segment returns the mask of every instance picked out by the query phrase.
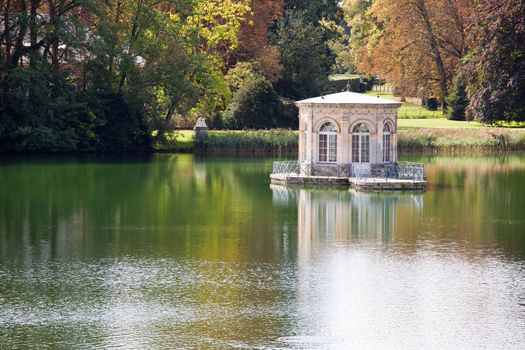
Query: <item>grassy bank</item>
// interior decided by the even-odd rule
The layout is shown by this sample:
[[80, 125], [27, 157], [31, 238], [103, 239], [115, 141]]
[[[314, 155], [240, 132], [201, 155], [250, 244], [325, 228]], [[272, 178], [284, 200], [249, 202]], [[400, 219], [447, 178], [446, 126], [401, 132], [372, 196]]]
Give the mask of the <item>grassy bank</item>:
[[298, 146], [298, 136], [297, 131], [287, 130], [272, 130], [228, 131], [224, 130], [218, 131], [209, 131], [207, 138], [202, 140], [195, 140], [193, 131], [185, 130], [183, 131], [177, 131], [172, 134], [168, 135], [166, 143], [160, 143], [155, 145], [155, 149], [160, 152], [194, 152], [212, 154], [296, 154]]
[[208, 138], [196, 142], [196, 151], [209, 154], [220, 153], [253, 154], [293, 154], [297, 153], [298, 143], [298, 136], [297, 132], [289, 130], [261, 130], [259, 131], [214, 131], [210, 132]]
[[[484, 127], [476, 123], [469, 128], [462, 127], [456, 123], [453, 128], [445, 122], [437, 120], [432, 127], [400, 126], [398, 134], [398, 150], [402, 153], [450, 153], [473, 152], [500, 152], [520, 150], [525, 150], [525, 129], [495, 128]], [[193, 131], [179, 131], [170, 135], [166, 144], [156, 145], [156, 150], [160, 152], [194, 152], [212, 154], [278, 154], [297, 155], [298, 141], [297, 131], [285, 130], [272, 130], [268, 131], [210, 131], [208, 138], [202, 141], [196, 141], [193, 136]]]
[[476, 128], [416, 128], [400, 129], [398, 135], [398, 149], [400, 152], [409, 153], [417, 152], [426, 153], [487, 152], [501, 152], [521, 150], [525, 150], [525, 130], [480, 127]]

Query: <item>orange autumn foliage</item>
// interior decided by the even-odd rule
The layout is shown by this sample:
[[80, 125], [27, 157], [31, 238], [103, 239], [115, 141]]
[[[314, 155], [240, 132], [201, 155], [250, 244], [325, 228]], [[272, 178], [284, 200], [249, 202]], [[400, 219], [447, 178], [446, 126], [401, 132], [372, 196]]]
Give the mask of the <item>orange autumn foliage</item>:
[[238, 35], [238, 48], [235, 53], [231, 56], [228, 63], [231, 67], [240, 61], [255, 61], [267, 78], [273, 82], [277, 81], [280, 77], [282, 67], [280, 61], [279, 51], [269, 43], [268, 36], [269, 27], [282, 15], [284, 6], [284, 0], [252, 0], [251, 5], [252, 11], [247, 17], [245, 22], [241, 26]]
[[356, 62], [359, 70], [367, 73], [380, 75], [394, 83], [404, 96], [438, 97], [441, 101], [448, 94], [452, 79], [456, 74], [462, 58], [468, 50], [468, 43], [466, 38], [468, 18], [474, 0], [409, 0], [405, 1], [389, 0], [375, 0], [367, 12], [368, 19], [375, 24], [375, 29], [360, 48], [356, 49]]

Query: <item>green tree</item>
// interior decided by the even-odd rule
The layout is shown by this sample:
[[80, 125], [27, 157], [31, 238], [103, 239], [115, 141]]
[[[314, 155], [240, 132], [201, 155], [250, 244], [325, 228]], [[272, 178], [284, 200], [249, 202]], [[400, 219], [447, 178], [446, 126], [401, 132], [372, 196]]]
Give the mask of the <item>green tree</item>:
[[466, 84], [464, 80], [459, 77], [454, 82], [452, 91], [446, 99], [447, 105], [448, 119], [455, 120], [465, 120], [465, 112], [468, 105], [468, 100], [466, 90]]
[[4, 29], [0, 34], [0, 147], [5, 150], [32, 150], [53, 151], [76, 150], [131, 150], [148, 147], [152, 130], [168, 130], [177, 116], [209, 116], [226, 107], [231, 99], [231, 94], [224, 76], [226, 70], [225, 59], [237, 48], [237, 34], [246, 14], [250, 9], [248, 0], [225, 1], [183, 0], [158, 1], [148, 0], [62, 0], [58, 1], [23, 0], [0, 2], [0, 21]]
[[229, 74], [227, 78], [230, 82], [233, 93], [232, 101], [228, 108], [223, 114], [223, 121], [229, 128], [236, 129], [265, 129], [275, 127], [280, 117], [281, 107], [281, 102], [270, 81], [260, 72], [255, 71], [248, 65], [244, 63], [239, 63]]
[[[290, 0], [285, 2], [285, 10], [284, 14], [277, 23], [274, 28], [272, 39], [279, 51], [283, 68], [281, 74], [281, 78], [275, 86], [280, 95], [289, 98], [298, 99], [320, 94], [328, 89], [328, 78], [336, 62], [336, 58], [341, 51], [341, 39], [343, 32], [341, 25], [343, 18], [343, 13], [340, 8], [338, 0], [325, 0], [303, 1]], [[339, 64], [345, 55], [340, 55]]]
[[321, 21], [328, 21], [339, 22], [342, 15], [341, 7], [339, 6], [340, 0], [311, 0], [307, 1], [301, 0], [287, 0], [285, 3], [285, 10], [298, 13], [301, 13], [306, 22], [316, 25]]
[[323, 30], [319, 27], [307, 22], [306, 18], [299, 12], [294, 12], [288, 11], [283, 18], [279, 21], [276, 33], [277, 46], [280, 52], [281, 60], [283, 67], [281, 79], [277, 82], [276, 87], [277, 91], [283, 96], [288, 98], [297, 99], [318, 95], [326, 89], [328, 84], [328, 76], [334, 61], [332, 56], [327, 56], [325, 44], [323, 41]]

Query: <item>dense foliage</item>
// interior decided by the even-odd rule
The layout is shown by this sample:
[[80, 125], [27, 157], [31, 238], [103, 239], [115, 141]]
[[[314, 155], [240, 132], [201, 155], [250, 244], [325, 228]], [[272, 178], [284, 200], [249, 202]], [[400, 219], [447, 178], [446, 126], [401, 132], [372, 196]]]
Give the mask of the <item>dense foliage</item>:
[[[157, 143], [175, 126], [192, 126], [197, 117], [205, 117], [209, 123], [224, 120], [237, 128], [297, 127], [296, 110], [283, 103], [281, 96], [305, 97], [319, 92], [321, 87], [296, 94], [294, 86], [287, 83], [291, 71], [307, 77], [313, 67], [304, 68], [293, 63], [310, 55], [309, 48], [321, 47], [316, 59], [323, 63], [319, 74], [309, 79], [326, 80], [333, 58], [327, 58], [331, 51], [323, 42], [330, 31], [319, 23], [335, 13], [318, 11], [328, 3], [324, 1], [293, 9], [282, 0], [169, 0], [163, 1], [141, 0], [28, 0], [16, 1], [0, 0], [0, 150], [35, 151], [122, 151], [148, 149], [153, 142]], [[279, 30], [279, 23], [284, 17], [307, 18], [315, 33], [305, 45], [306, 50], [295, 47], [292, 53], [275, 38], [296, 37], [301, 40], [300, 34]], [[226, 79], [231, 69], [244, 62], [249, 62], [258, 75], [245, 79], [236, 89]], [[333, 0], [330, 8], [338, 7]]]
[[[376, 74], [391, 81], [402, 99], [413, 95], [429, 101], [435, 97], [443, 107], [443, 112], [450, 111], [452, 119], [462, 119], [466, 109], [467, 118], [489, 123], [498, 120], [524, 120], [525, 114], [525, 3], [520, 0], [411, 0], [404, 1], [389, 0], [347, 0], [342, 2], [346, 18], [351, 29], [350, 46], [351, 55], [358, 70], [362, 73]], [[446, 108], [446, 101], [453, 104], [452, 108]]]
[[261, 76], [247, 78], [235, 93], [231, 103], [228, 109], [225, 113], [224, 121], [225, 125], [232, 129], [241, 129], [245, 128], [256, 129], [270, 128], [274, 127], [274, 120], [278, 118], [279, 106], [280, 99], [275, 92], [272, 85], [268, 80]]
[[326, 89], [328, 82], [328, 74], [330, 70], [330, 62], [324, 54], [324, 47], [318, 44], [323, 41], [323, 32], [319, 27], [307, 22], [303, 14], [299, 12], [287, 12], [278, 24], [277, 33], [278, 47], [281, 54], [281, 61], [283, 65], [282, 77], [277, 84], [277, 90], [284, 96], [294, 99], [300, 99], [309, 96], [316, 96]]
[[28, 1], [3, 1], [1, 19], [3, 27], [1, 32], [0, 101], [0, 143], [4, 150], [30, 150], [53, 151], [78, 150], [135, 150], [149, 147], [151, 132], [155, 129], [166, 130], [177, 115], [206, 115], [226, 105], [230, 97], [223, 77], [224, 55], [236, 48], [238, 30], [249, 8], [248, 1], [224, 2], [219, 0], [209, 1], [174, 0], [161, 2], [148, 0], [111, 0], [103, 2], [92, 0], [71, 0], [49, 1], [32, 0]]
[[473, 19], [476, 36], [473, 38], [478, 44], [466, 61], [465, 71], [470, 79], [469, 90], [470, 104], [467, 111], [469, 118], [491, 123], [497, 120], [518, 121], [525, 121], [525, 3], [521, 0], [486, 0], [476, 7], [476, 15]]
[[[197, 118], [204, 117], [213, 128], [297, 128], [297, 109], [289, 101], [341, 90], [341, 85], [328, 77], [335, 72], [377, 75], [393, 84], [401, 98], [416, 96], [428, 101], [437, 101], [454, 119], [466, 117], [486, 122], [501, 120], [523, 120], [525, 115], [525, 4], [519, 0], [344, 0], [227, 0], [0, 0], [0, 151], [116, 151], [145, 150], [162, 142], [175, 127], [191, 127]], [[355, 79], [351, 81], [353, 91], [366, 88]]]
[[281, 78], [277, 83], [276, 90], [284, 97], [295, 99], [300, 99], [318, 95], [328, 89], [328, 78], [336, 61], [335, 43], [341, 39], [341, 29], [342, 13], [338, 5], [338, 1], [332, 0], [319, 0], [305, 1], [287, 0], [285, 4], [285, 12], [275, 26], [272, 39], [279, 50], [283, 68]]

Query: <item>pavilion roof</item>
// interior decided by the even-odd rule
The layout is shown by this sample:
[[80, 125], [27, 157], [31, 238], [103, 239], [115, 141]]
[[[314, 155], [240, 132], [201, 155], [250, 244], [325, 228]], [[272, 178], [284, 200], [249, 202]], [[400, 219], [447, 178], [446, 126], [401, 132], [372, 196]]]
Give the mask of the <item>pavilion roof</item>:
[[379, 105], [400, 105], [403, 103], [392, 100], [369, 95], [365, 95], [360, 93], [345, 91], [344, 92], [336, 93], [297, 101], [298, 104], [354, 104]]

